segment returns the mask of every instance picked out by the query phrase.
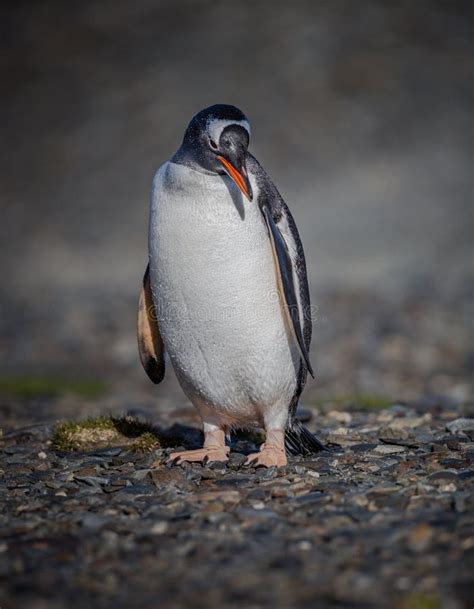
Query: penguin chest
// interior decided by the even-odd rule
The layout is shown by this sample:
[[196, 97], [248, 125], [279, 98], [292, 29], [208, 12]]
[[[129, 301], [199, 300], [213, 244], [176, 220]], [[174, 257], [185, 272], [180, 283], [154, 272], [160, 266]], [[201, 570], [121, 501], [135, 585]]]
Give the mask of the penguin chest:
[[[178, 165], [168, 164], [168, 174], [155, 181], [150, 228], [150, 264], [152, 289], [164, 343], [181, 384], [191, 398], [238, 413], [248, 411], [249, 416], [256, 408], [283, 399], [288, 403], [296, 387], [296, 375], [299, 359], [282, 311], [272, 250], [263, 219], [256, 203], [244, 200], [231, 181], [219, 176], [208, 176]], [[252, 184], [255, 193], [258, 185]]]

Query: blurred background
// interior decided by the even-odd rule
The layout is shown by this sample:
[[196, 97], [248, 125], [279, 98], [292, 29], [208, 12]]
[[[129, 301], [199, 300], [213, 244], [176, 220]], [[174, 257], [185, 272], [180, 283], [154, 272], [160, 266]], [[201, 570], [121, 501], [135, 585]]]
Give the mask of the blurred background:
[[[294, 214], [306, 250], [312, 301], [319, 309], [314, 324], [313, 354], [317, 378], [309, 383], [304, 400], [316, 402], [351, 395], [393, 401], [465, 402], [472, 399], [473, 335], [472, 95], [473, 91], [472, 6], [468, 0], [416, 0], [249, 1], [165, 0], [67, 2], [47, 0], [3, 3], [0, 63], [2, 74], [0, 163], [2, 271], [0, 344], [2, 388], [18, 395], [73, 383], [85, 395], [88, 388], [105, 388], [110, 409], [119, 401], [156, 409], [168, 403], [185, 403], [171, 372], [162, 386], [154, 388], [140, 368], [135, 339], [136, 302], [147, 257], [148, 196], [154, 171], [178, 149], [187, 122], [201, 108], [216, 103], [234, 103], [248, 115], [253, 127], [251, 149], [275, 181]], [[3, 416], [17, 418], [22, 410], [13, 402], [2, 402]], [[38, 416], [51, 416], [53, 405], [38, 402]]]

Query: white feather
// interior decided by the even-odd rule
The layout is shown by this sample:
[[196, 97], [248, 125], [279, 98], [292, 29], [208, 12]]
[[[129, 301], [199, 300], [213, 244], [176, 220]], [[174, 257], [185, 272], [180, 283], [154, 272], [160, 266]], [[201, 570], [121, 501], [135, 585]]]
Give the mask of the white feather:
[[247, 202], [229, 177], [201, 173], [183, 165], [166, 163], [155, 176], [152, 195], [149, 241], [151, 284], [165, 346], [183, 390], [199, 410], [205, 422], [210, 425], [234, 425], [265, 424], [266, 428], [283, 429], [286, 422], [288, 407], [295, 390], [300, 357], [282, 312], [272, 251], [265, 224], [257, 204], [258, 188], [253, 176], [249, 176], [255, 197], [253, 202]]
[[214, 119], [211, 118], [207, 125], [207, 131], [210, 137], [217, 143], [219, 142], [222, 132], [227, 126], [234, 125], [238, 125], [244, 127], [247, 131], [250, 138], [251, 131], [249, 122], [246, 120], [236, 120]]

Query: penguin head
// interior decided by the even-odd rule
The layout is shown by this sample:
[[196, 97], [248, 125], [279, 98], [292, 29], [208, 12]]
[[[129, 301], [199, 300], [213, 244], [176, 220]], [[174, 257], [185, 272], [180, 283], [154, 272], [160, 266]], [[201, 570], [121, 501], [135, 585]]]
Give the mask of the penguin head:
[[187, 127], [182, 145], [177, 154], [178, 162], [183, 162], [204, 171], [223, 175], [227, 174], [247, 198], [251, 201], [253, 196], [246, 166], [246, 158], [250, 135], [250, 126], [247, 118], [239, 109], [232, 105], [218, 104], [204, 109], [195, 115]]

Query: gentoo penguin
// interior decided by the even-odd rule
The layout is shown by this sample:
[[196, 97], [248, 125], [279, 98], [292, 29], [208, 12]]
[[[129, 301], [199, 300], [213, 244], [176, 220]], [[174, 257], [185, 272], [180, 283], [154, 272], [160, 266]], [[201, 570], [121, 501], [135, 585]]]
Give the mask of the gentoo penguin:
[[183, 390], [198, 411], [203, 422], [204, 444], [202, 449], [171, 453], [171, 461], [227, 461], [229, 449], [226, 445], [226, 434], [230, 429], [261, 425], [266, 431], [266, 440], [259, 452], [248, 456], [247, 463], [264, 466], [281, 466], [287, 463], [285, 447], [293, 454], [309, 454], [325, 448], [294, 416], [308, 371], [313, 374], [308, 354], [312, 332], [309, 294], [303, 248], [293, 217], [269, 176], [249, 152], [250, 126], [246, 116], [235, 106], [218, 104], [200, 111], [189, 123], [181, 146], [171, 159], [159, 168], [153, 180], [149, 229], [149, 264], [145, 273], [139, 306], [138, 339], [142, 363], [152, 382], [159, 383], [163, 378], [167, 353]]

